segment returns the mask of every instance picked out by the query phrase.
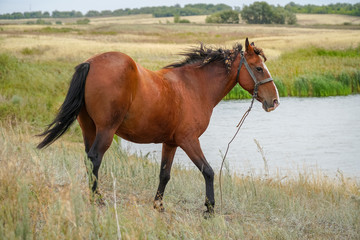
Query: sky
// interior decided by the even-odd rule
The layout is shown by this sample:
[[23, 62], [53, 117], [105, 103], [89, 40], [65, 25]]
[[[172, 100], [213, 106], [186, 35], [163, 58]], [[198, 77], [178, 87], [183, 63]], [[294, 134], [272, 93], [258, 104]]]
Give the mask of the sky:
[[[122, 0], [52, 0], [0, 0], [0, 14], [17, 12], [38, 11], [46, 11], [51, 12], [55, 10], [62, 11], [68, 11], [75, 10], [84, 13], [90, 10], [95, 10], [99, 11], [104, 10], [112, 10], [128, 8], [137, 8], [149, 6], [172, 6], [179, 3], [182, 6], [189, 4], [199, 3], [216, 4], [223, 3], [233, 7], [238, 6], [249, 5], [257, 0], [240, 1], [240, 0], [187, 0], [161, 0], [157, 1], [151, 0], [130, 0], [126, 1]], [[316, 4], [314, 0], [264, 0], [273, 5], [279, 5], [283, 6], [292, 1], [302, 5], [308, 4], [325, 5], [338, 2], [354, 4], [360, 2], [360, 0], [316, 0]]]

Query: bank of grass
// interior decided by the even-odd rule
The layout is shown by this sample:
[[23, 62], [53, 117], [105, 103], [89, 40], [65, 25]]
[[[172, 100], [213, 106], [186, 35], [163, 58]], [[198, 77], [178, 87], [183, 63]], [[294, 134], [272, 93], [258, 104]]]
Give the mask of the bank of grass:
[[[73, 67], [77, 65], [77, 61], [47, 60], [33, 60], [33, 56], [42, 55], [51, 48], [38, 46], [33, 48], [24, 48], [20, 53], [28, 58], [18, 59], [8, 54], [0, 54], [0, 119], [10, 118], [22, 121], [41, 123], [49, 122], [52, 116], [61, 103], [68, 87], [68, 82], [73, 72]], [[282, 54], [279, 58], [269, 61], [268, 65], [275, 80], [280, 96], [322, 97], [355, 94], [360, 92], [360, 47], [338, 50], [312, 47], [305, 49], [301, 49]], [[137, 60], [144, 66], [154, 70], [166, 65], [168, 58], [161, 59], [156, 56], [138, 55]], [[241, 99], [252, 97], [248, 93], [237, 85], [224, 99]]]
[[[90, 203], [86, 172], [84, 164], [85, 156], [79, 128], [76, 124], [62, 139], [43, 151], [36, 150], [36, 145], [41, 140], [35, 137], [53, 117], [56, 110], [61, 104], [66, 93], [75, 62], [21, 60], [6, 54], [0, 54], [0, 147], [0, 222], [0, 239], [112, 239], [118, 236], [118, 225], [123, 239], [145, 238], [150, 239], [345, 239], [358, 239], [360, 235], [360, 186], [356, 180], [344, 178], [340, 173], [334, 178], [305, 170], [295, 175], [280, 176], [274, 175], [239, 175], [231, 174], [229, 169], [225, 170], [223, 178], [223, 213], [219, 212], [219, 190], [217, 174], [215, 184], [217, 206], [215, 218], [205, 221], [202, 217], [205, 190], [203, 178], [199, 171], [178, 166], [174, 166], [171, 180], [167, 188], [165, 199], [166, 212], [161, 214], [152, 209], [152, 201], [158, 184], [159, 160], [155, 160], [128, 154], [114, 144], [107, 153], [100, 170], [100, 187], [106, 203], [104, 207]], [[114, 192], [117, 200], [115, 208]], [[115, 213], [119, 219], [117, 223]]]
[[90, 200], [84, 161], [85, 156], [81, 142], [69, 142], [63, 139], [41, 152], [35, 149], [38, 139], [32, 136], [30, 127], [24, 123], [16, 127], [3, 126], [7, 123], [2, 121], [0, 128], [0, 163], [0, 233], [1, 239], [117, 239], [119, 227], [123, 239], [360, 239], [360, 198], [359, 183], [354, 180], [344, 178], [341, 174], [334, 178], [304, 170], [296, 175], [276, 176], [236, 175], [225, 169], [223, 176], [223, 213], [219, 213], [219, 187], [216, 173], [215, 190], [217, 205], [215, 218], [206, 220], [202, 217], [205, 189], [203, 177], [198, 170], [186, 169], [177, 165], [173, 167], [172, 178], [167, 187], [165, 197], [166, 213], [159, 213], [152, 208], [152, 202], [158, 183], [159, 166], [158, 160], [154, 161], [147, 158], [128, 154], [114, 144], [106, 154], [100, 169], [100, 186], [105, 202], [104, 206], [92, 204]]
[[[341, 96], [360, 93], [360, 46], [355, 48], [339, 49], [330, 49], [315, 47], [311, 47], [304, 49], [300, 49], [284, 53], [277, 59], [267, 63], [279, 92], [280, 96], [320, 97], [333, 96]], [[227, 99], [232, 99], [247, 98], [251, 97], [246, 91], [237, 86], [224, 98]]]
[[[3, 120], [6, 118], [15, 119], [21, 122], [26, 121], [32, 123], [36, 123], [43, 122], [44, 118], [48, 119], [57, 110], [59, 102], [63, 100], [63, 97], [66, 93], [68, 86], [69, 78], [73, 72], [74, 65], [64, 62], [56, 61], [40, 62], [36, 62], [16, 59], [15, 57], [5, 54], [0, 54], [0, 92], [1, 96], [0, 107], [0, 119]], [[33, 53], [37, 51], [30, 49], [25, 53]]]

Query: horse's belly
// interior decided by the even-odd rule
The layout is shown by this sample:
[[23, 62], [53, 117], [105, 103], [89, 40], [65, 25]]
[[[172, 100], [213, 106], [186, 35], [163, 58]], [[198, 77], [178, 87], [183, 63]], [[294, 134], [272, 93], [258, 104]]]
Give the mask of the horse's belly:
[[159, 143], [168, 142], [172, 140], [173, 131], [165, 126], [161, 126], [161, 124], [135, 125], [134, 123], [130, 124], [123, 123], [118, 129], [116, 132], [117, 135], [126, 140], [129, 141], [136, 143]]

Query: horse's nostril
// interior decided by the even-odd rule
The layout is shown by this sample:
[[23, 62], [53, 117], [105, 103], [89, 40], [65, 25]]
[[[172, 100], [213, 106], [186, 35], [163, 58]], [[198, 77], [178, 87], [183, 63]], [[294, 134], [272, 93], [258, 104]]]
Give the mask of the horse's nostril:
[[275, 106], [275, 107], [279, 105], [279, 103], [277, 99], [274, 99], [273, 102], [273, 106]]

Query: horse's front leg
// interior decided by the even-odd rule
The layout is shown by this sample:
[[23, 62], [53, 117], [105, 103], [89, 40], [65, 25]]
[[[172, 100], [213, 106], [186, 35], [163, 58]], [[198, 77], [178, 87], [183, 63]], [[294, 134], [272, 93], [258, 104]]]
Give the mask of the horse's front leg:
[[215, 204], [214, 191], [214, 184], [213, 186], [214, 178], [214, 172], [213, 170], [205, 158], [200, 146], [199, 140], [197, 138], [180, 145], [180, 146], [186, 153], [192, 161], [194, 163], [204, 176], [206, 188], [206, 192], [205, 205], [207, 209], [204, 214], [204, 218], [210, 217], [214, 215], [214, 208]]
[[177, 147], [178, 146], [171, 146], [163, 142], [162, 153], [161, 166], [159, 178], [160, 180], [157, 192], [154, 201], [154, 208], [161, 212], [165, 211], [164, 210], [162, 199], [164, 194], [165, 188], [170, 178], [171, 169], [174, 157]]

